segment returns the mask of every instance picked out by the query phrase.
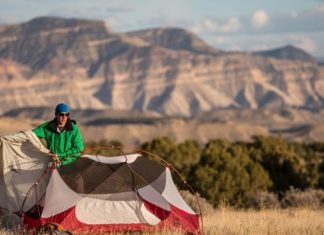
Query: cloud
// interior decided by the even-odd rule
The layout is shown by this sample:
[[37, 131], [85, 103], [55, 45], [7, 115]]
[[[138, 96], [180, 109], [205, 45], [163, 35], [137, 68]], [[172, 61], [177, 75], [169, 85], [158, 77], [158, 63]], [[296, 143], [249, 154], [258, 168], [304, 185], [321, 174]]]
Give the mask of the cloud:
[[8, 24], [19, 23], [20, 21], [20, 19], [12, 17], [4, 16], [2, 17], [0, 17], [0, 24]]
[[265, 26], [269, 23], [270, 18], [267, 13], [263, 10], [258, 10], [253, 13], [250, 20], [252, 25], [256, 28], [261, 28]]
[[299, 15], [297, 12], [293, 11], [292, 12], [291, 10], [290, 15], [292, 18], [297, 18]]
[[319, 44], [321, 41], [317, 40], [316, 36], [319, 38], [323, 37], [323, 34], [313, 35], [314, 34], [307, 35], [299, 34], [295, 34], [287, 33], [289, 34], [277, 35], [231, 35], [216, 37], [213, 39], [209, 39], [212, 45], [217, 48], [230, 51], [256, 51], [267, 50], [284, 46], [289, 45], [293, 45], [313, 55], [319, 54], [323, 54], [323, 48], [321, 49]]
[[104, 9], [107, 11], [105, 12], [112, 13], [119, 13], [128, 12], [134, 10], [130, 7], [118, 7], [114, 8], [110, 7], [112, 8], [108, 8]]
[[301, 12], [289, 11], [282, 13], [273, 14], [271, 15], [263, 10], [258, 10], [254, 12], [249, 16], [233, 17], [222, 19], [214, 19], [210, 18], [197, 22], [192, 23], [192, 25], [186, 26], [194, 32], [201, 34], [214, 34], [214, 36], [227, 35], [233, 34], [237, 35], [242, 34], [249, 34], [253, 35], [266, 34], [304, 33], [313, 32], [324, 32], [324, 4], [322, 4], [310, 9]]
[[227, 22], [223, 25], [220, 28], [221, 32], [238, 32], [241, 28], [241, 24], [239, 19], [235, 17], [230, 17], [232, 18], [229, 18]]
[[203, 21], [200, 27], [203, 28], [209, 32], [213, 32], [217, 30], [218, 26], [219, 27], [217, 23], [209, 19], [207, 19]]
[[74, 8], [64, 7], [60, 7], [62, 8], [57, 8], [52, 10], [47, 14], [50, 16], [71, 17], [77, 18], [96, 19], [104, 20], [109, 17], [116, 16], [120, 14], [121, 14], [120, 17], [124, 16], [122, 14], [132, 10], [131, 9], [130, 7], [112, 7], [108, 8], [100, 7], [94, 7], [80, 8], [76, 7]]
[[297, 35], [293, 35], [290, 37], [293, 44], [294, 45], [308, 52], [308, 53], [315, 54], [317, 52], [318, 48], [317, 43], [315, 41], [308, 37], [304, 36]]
[[[52, 10], [46, 15], [51, 16], [68, 17], [68, 18], [72, 17], [77, 18], [93, 18], [93, 9], [88, 10], [80, 9], [74, 8], [76, 9], [67, 8], [63, 7], [61, 8], [57, 8], [53, 10]], [[102, 14], [102, 10], [101, 10], [97, 12], [98, 15]]]
[[121, 23], [122, 24], [118, 18], [113, 16], [109, 17], [108, 17], [105, 19], [104, 20], [106, 27], [109, 30], [113, 30], [111, 29], [116, 28], [120, 27]]
[[324, 4], [321, 4], [319, 8], [319, 11], [323, 13], [324, 13]]
[[241, 27], [241, 23], [239, 19], [235, 17], [231, 17], [223, 21], [219, 21], [210, 19], [206, 19], [190, 27], [191, 31], [195, 32], [196, 33], [232, 33], [240, 31]]

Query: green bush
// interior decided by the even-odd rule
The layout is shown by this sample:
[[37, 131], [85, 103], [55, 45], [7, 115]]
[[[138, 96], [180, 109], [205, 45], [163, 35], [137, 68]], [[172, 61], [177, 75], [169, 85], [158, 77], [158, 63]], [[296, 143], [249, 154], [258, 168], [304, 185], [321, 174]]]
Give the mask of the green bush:
[[185, 142], [178, 144], [173, 140], [167, 137], [160, 138], [156, 138], [149, 142], [142, 144], [141, 148], [146, 151], [154, 154], [162, 158], [169, 163], [179, 171], [186, 176], [189, 174], [191, 167], [199, 162], [201, 149], [197, 141], [191, 140], [186, 140]]
[[117, 156], [133, 152], [133, 150], [127, 150], [129, 149], [124, 150], [120, 148], [123, 147], [123, 143], [119, 141], [113, 140], [110, 141], [102, 139], [103, 140], [101, 140], [97, 142], [90, 142], [86, 143], [86, 147], [84, 152], [87, 154], [98, 155], [106, 156], [108, 157], [113, 156]]
[[303, 188], [307, 187], [307, 176], [306, 161], [295, 151], [293, 146], [285, 142], [282, 138], [270, 136], [271, 137], [255, 137], [251, 150], [250, 148], [251, 157], [258, 162], [260, 162], [264, 168], [269, 174], [273, 184], [272, 191], [284, 191], [288, 190], [292, 186], [298, 188]]
[[247, 149], [239, 145], [231, 145], [228, 141], [220, 140], [216, 140], [208, 143], [202, 153], [201, 159], [198, 165], [193, 171], [193, 177], [191, 178], [191, 182], [197, 190], [215, 206], [218, 206], [220, 203], [225, 202], [235, 206], [242, 206], [246, 203], [249, 196], [260, 190], [266, 190], [272, 185], [268, 175], [264, 170], [259, 163], [253, 161], [248, 155]]

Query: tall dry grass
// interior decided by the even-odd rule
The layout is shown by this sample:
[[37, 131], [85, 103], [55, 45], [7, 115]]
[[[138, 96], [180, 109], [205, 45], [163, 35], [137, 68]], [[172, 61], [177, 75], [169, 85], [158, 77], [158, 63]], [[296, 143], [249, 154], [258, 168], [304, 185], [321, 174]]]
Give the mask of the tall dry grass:
[[305, 208], [289, 209], [270, 209], [257, 211], [255, 210], [249, 210], [245, 211], [235, 210], [228, 208], [223, 208], [216, 211], [214, 214], [204, 218], [204, 234], [208, 235], [227, 234], [235, 235], [238, 234], [247, 234], [252, 235], [256, 234], [278, 235], [295, 234], [293, 235], [310, 234], [324, 234], [324, 210], [313, 210]]
[[[213, 213], [203, 218], [204, 224], [203, 230], [205, 235], [215, 235], [219, 234], [224, 235], [228, 234], [233, 235], [279, 235], [303, 235], [305, 234], [324, 235], [324, 210], [316, 210], [304, 208], [290, 209], [268, 209], [256, 211], [257, 210], [236, 210], [229, 208], [222, 208], [217, 210]], [[143, 235], [155, 234], [156, 235], [177, 235], [183, 233], [164, 231], [157, 233], [140, 233]], [[0, 231], [0, 235], [17, 234], [3, 230]], [[133, 233], [124, 233], [128, 235]], [[123, 233], [117, 233], [120, 235]]]

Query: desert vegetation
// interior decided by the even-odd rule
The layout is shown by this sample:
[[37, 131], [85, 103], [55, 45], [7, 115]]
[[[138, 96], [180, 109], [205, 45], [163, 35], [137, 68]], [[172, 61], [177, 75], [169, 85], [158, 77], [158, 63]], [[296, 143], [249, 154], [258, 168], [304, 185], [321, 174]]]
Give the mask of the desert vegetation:
[[[285, 208], [294, 206], [321, 207], [324, 202], [324, 196], [323, 192], [324, 184], [324, 143], [312, 143], [308, 144], [287, 142], [283, 138], [276, 136], [263, 137], [258, 135], [249, 142], [237, 142], [233, 143], [226, 140], [212, 140], [202, 147], [194, 141], [189, 140], [178, 144], [168, 138], [155, 139], [142, 145], [142, 149], [157, 154], [172, 164], [178, 171], [182, 173], [189, 184], [204, 198], [216, 208], [224, 203], [235, 208], [261, 208], [266, 205]], [[179, 182], [178, 187], [184, 187]], [[292, 196], [298, 194], [298, 197]]]

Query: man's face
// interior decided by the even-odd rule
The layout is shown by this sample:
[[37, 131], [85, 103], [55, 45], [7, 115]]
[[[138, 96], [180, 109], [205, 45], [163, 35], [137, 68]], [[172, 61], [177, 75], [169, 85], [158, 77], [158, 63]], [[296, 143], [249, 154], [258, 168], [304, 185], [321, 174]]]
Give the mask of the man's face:
[[65, 126], [68, 119], [69, 113], [59, 113], [56, 115], [56, 119], [59, 127], [63, 127]]

